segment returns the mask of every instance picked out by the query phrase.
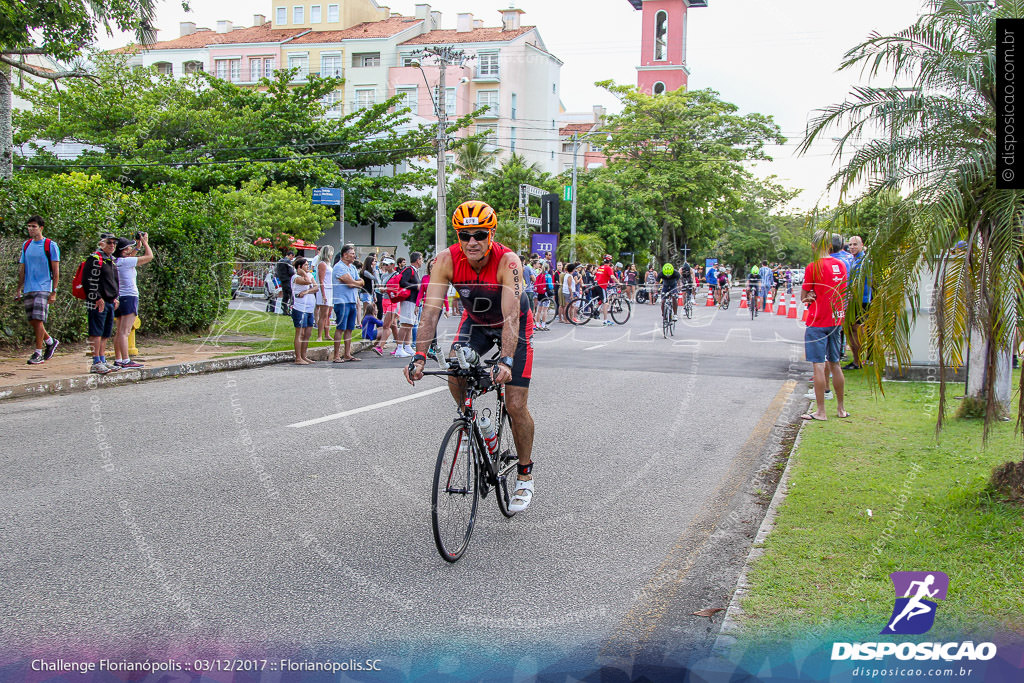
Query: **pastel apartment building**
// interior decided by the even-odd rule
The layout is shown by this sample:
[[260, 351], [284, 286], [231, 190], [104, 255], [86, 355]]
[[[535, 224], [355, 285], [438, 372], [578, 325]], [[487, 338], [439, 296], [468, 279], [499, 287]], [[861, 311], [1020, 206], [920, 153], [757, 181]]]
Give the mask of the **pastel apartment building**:
[[230, 20], [218, 21], [214, 30], [183, 21], [177, 38], [120, 50], [132, 53], [129, 64], [155, 68], [160, 73], [178, 76], [202, 70], [229, 81], [254, 86], [280, 68], [296, 68], [295, 82], [302, 82], [312, 73], [345, 78], [344, 86], [324, 98], [328, 116], [341, 116], [401, 95], [412, 111], [412, 124], [437, 121], [434, 109], [440, 67], [424, 59], [420, 69], [413, 65], [417, 50], [434, 45], [456, 45], [470, 58], [461, 67], [449, 67], [446, 76], [446, 108], [449, 119], [485, 109], [461, 135], [488, 133], [488, 146], [498, 153], [498, 161], [515, 152], [549, 172], [559, 172], [560, 140], [558, 126], [561, 61], [548, 51], [536, 26], [523, 26], [521, 9], [501, 9], [501, 25], [489, 27], [470, 13], [457, 14], [455, 28], [442, 28], [442, 16], [427, 4], [417, 4], [413, 15], [400, 15], [373, 0], [293, 0], [271, 3], [269, 17], [255, 13], [251, 27], [236, 27]]

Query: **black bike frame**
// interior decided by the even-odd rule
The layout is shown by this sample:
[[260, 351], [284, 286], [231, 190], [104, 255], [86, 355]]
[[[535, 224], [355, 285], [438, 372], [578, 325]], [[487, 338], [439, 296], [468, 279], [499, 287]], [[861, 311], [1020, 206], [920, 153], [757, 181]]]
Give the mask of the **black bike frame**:
[[496, 423], [496, 438], [500, 445], [503, 430], [505, 429], [505, 421], [501, 419], [504, 408], [505, 396], [504, 385], [491, 384], [485, 388], [480, 387], [483, 378], [478, 375], [470, 375], [448, 371], [424, 371], [424, 375], [455, 377], [466, 379], [466, 393], [456, 421], [462, 423], [472, 436], [476, 446], [473, 450], [478, 465], [484, 472], [480, 488], [481, 498], [486, 498], [490, 488], [498, 485], [499, 472], [494, 461], [489, 456], [483, 436], [477, 423], [474, 401], [492, 391], [497, 391], [497, 403], [496, 414], [493, 418]]

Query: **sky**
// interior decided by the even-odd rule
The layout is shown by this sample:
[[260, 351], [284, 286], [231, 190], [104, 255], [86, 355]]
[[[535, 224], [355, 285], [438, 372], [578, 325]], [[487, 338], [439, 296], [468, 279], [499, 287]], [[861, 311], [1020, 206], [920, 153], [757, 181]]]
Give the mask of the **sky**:
[[[835, 203], [836, 193], [826, 193], [826, 183], [835, 170], [831, 142], [818, 143], [803, 157], [793, 155], [814, 110], [842, 101], [853, 85], [864, 82], [858, 71], [835, 72], [844, 52], [874, 32], [889, 33], [911, 25], [924, 7], [924, 0], [709, 0], [707, 8], [690, 9], [687, 54], [690, 89], [712, 88], [743, 113], [757, 112], [773, 116], [789, 143], [768, 149], [773, 161], [756, 164], [753, 171], [761, 176], [775, 175], [786, 186], [803, 191], [791, 208], [803, 209]], [[563, 61], [561, 97], [568, 112], [589, 111], [596, 103], [614, 112], [619, 109], [617, 99], [592, 84], [607, 79], [635, 85], [640, 53], [641, 12], [634, 10], [628, 0], [515, 0], [511, 4], [525, 11], [523, 24], [536, 25], [548, 49]], [[156, 23], [160, 40], [178, 37], [178, 21], [196, 21], [200, 26], [215, 27], [216, 20], [229, 19], [237, 25], [251, 26], [253, 13], [272, 14], [273, 0], [190, 0], [191, 12], [185, 14], [178, 0], [164, 0], [158, 6]], [[509, 0], [432, 0], [432, 9], [443, 12], [442, 26], [453, 29], [457, 13], [469, 11], [492, 27], [500, 24], [499, 10], [510, 6]], [[417, 0], [390, 0], [391, 11], [412, 15]], [[104, 37], [100, 47], [113, 47], [128, 42], [124, 36]]]

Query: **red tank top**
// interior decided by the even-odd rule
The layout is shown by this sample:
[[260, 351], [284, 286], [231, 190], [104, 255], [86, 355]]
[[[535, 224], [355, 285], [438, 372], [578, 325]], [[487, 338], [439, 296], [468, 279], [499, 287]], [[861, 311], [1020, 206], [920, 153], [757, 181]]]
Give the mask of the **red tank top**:
[[[501, 327], [504, 321], [501, 308], [501, 288], [497, 280], [497, 268], [503, 256], [513, 250], [497, 242], [492, 242], [488, 262], [478, 274], [470, 265], [459, 244], [452, 245], [449, 250], [453, 263], [453, 271], [452, 284], [457, 292], [469, 318], [476, 324], [492, 327]], [[529, 309], [529, 301], [524, 291], [520, 298], [520, 315], [526, 314]]]

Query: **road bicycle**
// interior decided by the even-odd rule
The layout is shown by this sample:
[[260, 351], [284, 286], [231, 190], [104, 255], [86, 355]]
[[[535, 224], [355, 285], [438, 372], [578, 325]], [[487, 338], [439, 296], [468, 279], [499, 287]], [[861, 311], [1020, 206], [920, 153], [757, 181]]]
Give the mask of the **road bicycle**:
[[758, 288], [754, 286], [750, 286], [749, 289], [750, 293], [748, 297], [751, 317], [752, 320], [756, 318], [758, 314], [758, 304], [757, 300]]
[[645, 304], [653, 298], [655, 302], [659, 301], [661, 297], [660, 288], [656, 285], [640, 285], [634, 297], [636, 304]]
[[[424, 371], [424, 375], [462, 378], [466, 381], [466, 394], [457, 416], [442, 439], [434, 472], [431, 499], [431, 515], [433, 536], [437, 550], [445, 561], [453, 563], [460, 559], [468, 547], [475, 524], [478, 502], [493, 490], [501, 513], [508, 519], [517, 514], [508, 507], [516, 486], [518, 457], [505, 404], [505, 386], [493, 384], [491, 380], [497, 357], [482, 361], [472, 348], [456, 345], [456, 355], [441, 365], [447, 369], [436, 371]], [[489, 421], [495, 431], [493, 451], [485, 440], [484, 421]], [[495, 397], [494, 407], [479, 405], [489, 393]]]
[[694, 303], [693, 304], [694, 296], [692, 290], [684, 290], [685, 299], [684, 310], [685, 317], [692, 320]]
[[675, 324], [673, 308], [673, 295], [663, 296], [661, 305], [662, 319], [662, 327], [664, 339], [670, 336], [674, 336]]
[[720, 310], [728, 310], [731, 299], [730, 291], [728, 287], [720, 287], [721, 291], [719, 302], [719, 306]]
[[[599, 319], [601, 315], [601, 303], [599, 298], [595, 295], [572, 298], [566, 309], [567, 318], [575, 325], [585, 325], [592, 319]], [[624, 294], [617, 288], [608, 288], [608, 309], [611, 319], [617, 324], [621, 325], [626, 323], [631, 315], [631, 304]]]

